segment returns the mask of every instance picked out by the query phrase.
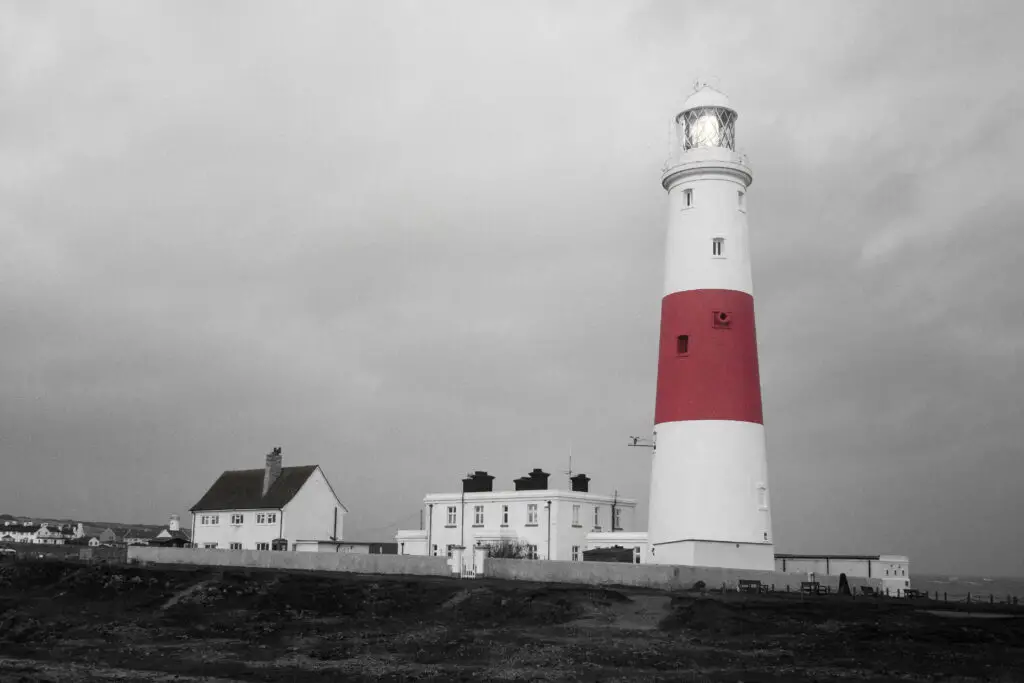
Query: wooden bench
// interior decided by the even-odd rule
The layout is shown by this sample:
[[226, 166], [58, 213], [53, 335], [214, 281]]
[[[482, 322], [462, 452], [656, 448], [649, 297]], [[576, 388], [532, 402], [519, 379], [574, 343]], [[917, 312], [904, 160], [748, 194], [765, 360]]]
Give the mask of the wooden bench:
[[827, 587], [822, 587], [820, 583], [816, 581], [802, 581], [800, 590], [803, 593], [819, 595], [827, 593]]
[[903, 590], [904, 597], [909, 598], [927, 598], [929, 594], [925, 591], [922, 591], [908, 588]]
[[738, 583], [739, 590], [742, 592], [752, 592], [756, 593], [767, 592], [768, 587], [758, 580], [748, 580], [740, 579]]

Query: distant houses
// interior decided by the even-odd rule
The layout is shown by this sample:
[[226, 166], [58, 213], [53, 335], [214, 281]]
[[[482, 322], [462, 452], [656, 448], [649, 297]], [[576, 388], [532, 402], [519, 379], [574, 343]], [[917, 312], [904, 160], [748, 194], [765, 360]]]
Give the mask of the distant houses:
[[[76, 525], [31, 521], [7, 520], [0, 523], [0, 543], [22, 543], [46, 545], [76, 545], [92, 547], [107, 547], [137, 545], [148, 545], [157, 540], [161, 535], [168, 536], [168, 528], [141, 527], [119, 528], [87, 526], [82, 523]], [[175, 532], [174, 537], [190, 538], [188, 532], [179, 529]]]
[[76, 538], [74, 526], [42, 522], [24, 522], [7, 520], [0, 527], [0, 542], [11, 543], [26, 543], [52, 545], [62, 545]]

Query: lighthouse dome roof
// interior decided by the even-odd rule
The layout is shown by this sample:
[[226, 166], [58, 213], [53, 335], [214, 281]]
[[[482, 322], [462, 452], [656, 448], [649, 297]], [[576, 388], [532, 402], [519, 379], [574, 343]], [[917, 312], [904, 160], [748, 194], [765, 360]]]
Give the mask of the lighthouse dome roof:
[[723, 93], [706, 84], [700, 86], [688, 97], [683, 106], [683, 111], [703, 107], [719, 107], [732, 110], [728, 97]]

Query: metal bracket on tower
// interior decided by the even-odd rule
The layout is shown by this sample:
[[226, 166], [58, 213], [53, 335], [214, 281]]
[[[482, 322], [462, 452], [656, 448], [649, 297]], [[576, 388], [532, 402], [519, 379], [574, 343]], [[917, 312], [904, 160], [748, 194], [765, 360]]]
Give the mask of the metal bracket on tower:
[[639, 447], [656, 448], [655, 443], [651, 439], [641, 438], [643, 437], [630, 436], [629, 438], [632, 443], [626, 444], [630, 447]]

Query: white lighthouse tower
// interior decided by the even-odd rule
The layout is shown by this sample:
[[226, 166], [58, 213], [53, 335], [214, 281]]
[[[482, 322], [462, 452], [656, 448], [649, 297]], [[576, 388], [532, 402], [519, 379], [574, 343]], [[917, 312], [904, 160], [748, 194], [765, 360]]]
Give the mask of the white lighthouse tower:
[[752, 172], [734, 146], [737, 115], [724, 94], [706, 85], [698, 86], [674, 121], [672, 151], [661, 180], [669, 199], [655, 421], [655, 440], [650, 497], [648, 562], [656, 563], [771, 570], [775, 567], [758, 362], [747, 217], [746, 192], [752, 181]]

